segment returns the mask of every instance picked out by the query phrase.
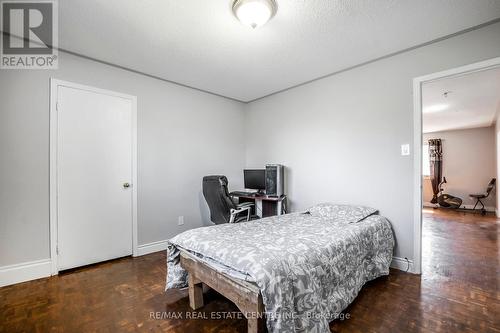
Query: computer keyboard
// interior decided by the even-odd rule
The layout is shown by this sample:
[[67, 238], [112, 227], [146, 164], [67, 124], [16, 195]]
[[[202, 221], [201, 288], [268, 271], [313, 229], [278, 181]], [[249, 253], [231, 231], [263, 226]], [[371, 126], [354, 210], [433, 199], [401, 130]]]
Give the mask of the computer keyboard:
[[235, 192], [231, 192], [230, 195], [235, 196], [256, 196], [257, 194], [257, 192], [253, 192], [239, 191], [233, 191]]

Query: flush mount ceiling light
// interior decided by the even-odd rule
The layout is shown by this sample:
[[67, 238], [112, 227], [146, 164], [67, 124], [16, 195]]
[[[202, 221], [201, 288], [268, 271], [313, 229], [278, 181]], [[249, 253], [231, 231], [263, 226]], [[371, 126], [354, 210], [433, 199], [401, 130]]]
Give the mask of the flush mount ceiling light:
[[233, 2], [232, 9], [233, 13], [243, 24], [256, 28], [261, 26], [271, 19], [276, 13], [277, 9], [277, 3], [273, 0], [236, 0]]

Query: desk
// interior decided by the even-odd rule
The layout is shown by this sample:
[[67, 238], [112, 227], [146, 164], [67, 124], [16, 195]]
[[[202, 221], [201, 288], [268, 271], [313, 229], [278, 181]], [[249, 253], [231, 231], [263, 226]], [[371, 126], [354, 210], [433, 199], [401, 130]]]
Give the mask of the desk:
[[281, 197], [276, 197], [264, 195], [240, 195], [233, 193], [229, 194], [238, 199], [239, 203], [247, 202], [251, 202], [255, 204], [252, 214], [256, 215], [260, 217], [266, 217], [285, 214], [286, 210], [286, 195], [282, 195]]

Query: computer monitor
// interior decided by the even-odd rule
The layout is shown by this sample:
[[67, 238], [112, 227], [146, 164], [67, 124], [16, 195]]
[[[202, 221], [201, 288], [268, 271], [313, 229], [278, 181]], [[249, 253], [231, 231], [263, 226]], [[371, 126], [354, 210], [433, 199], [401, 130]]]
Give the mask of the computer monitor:
[[265, 169], [245, 169], [244, 172], [244, 187], [247, 189], [252, 189], [257, 190], [260, 192], [264, 191], [266, 187], [265, 180]]

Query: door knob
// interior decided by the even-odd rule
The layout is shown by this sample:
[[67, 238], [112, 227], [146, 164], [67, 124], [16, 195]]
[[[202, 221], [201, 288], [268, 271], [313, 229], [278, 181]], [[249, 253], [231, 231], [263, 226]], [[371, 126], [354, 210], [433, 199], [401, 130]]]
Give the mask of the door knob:
[[124, 189], [125, 188], [129, 188], [130, 186], [131, 185], [127, 182], [123, 184]]

